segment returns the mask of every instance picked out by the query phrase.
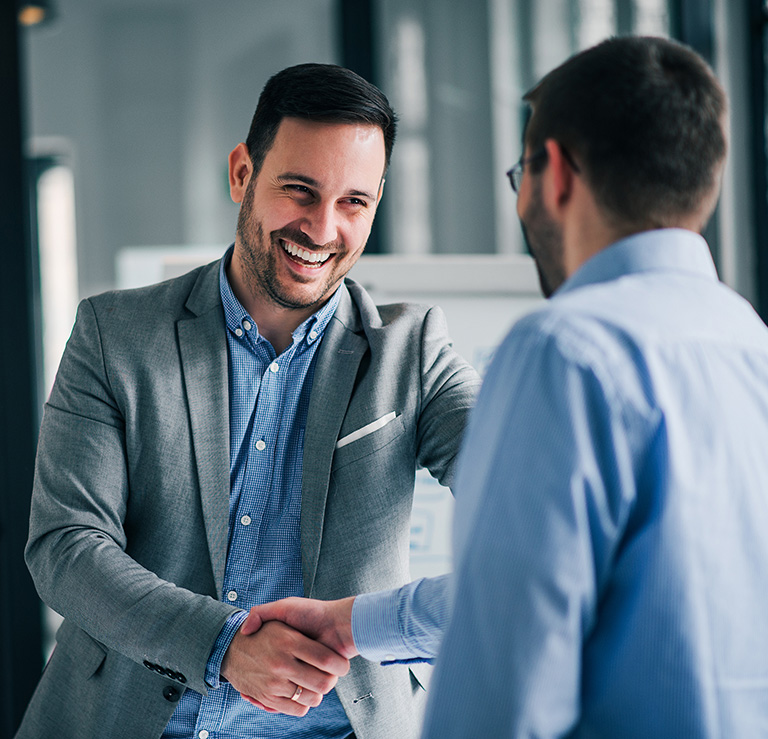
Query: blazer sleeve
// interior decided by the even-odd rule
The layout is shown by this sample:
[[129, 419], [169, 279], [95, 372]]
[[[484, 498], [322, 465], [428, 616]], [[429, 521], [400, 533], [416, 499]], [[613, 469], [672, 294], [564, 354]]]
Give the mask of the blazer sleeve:
[[441, 484], [451, 487], [454, 479], [460, 443], [470, 410], [473, 405], [480, 386], [480, 378], [474, 368], [453, 349], [443, 311], [438, 307], [433, 307], [426, 314], [422, 329], [420, 365], [421, 375], [421, 401], [417, 432], [417, 461], [419, 466], [427, 468]]
[[112, 389], [102, 349], [102, 340], [97, 316], [90, 301], [82, 301], [50, 398], [45, 407], [38, 447], [26, 560], [42, 600], [105, 646], [141, 664], [146, 661], [183, 676], [188, 686], [205, 694], [204, 671], [212, 646], [224, 622], [236, 609], [213, 598], [177, 586], [158, 577], [126, 553], [128, 543], [124, 524], [130, 493], [126, 446], [126, 422]]

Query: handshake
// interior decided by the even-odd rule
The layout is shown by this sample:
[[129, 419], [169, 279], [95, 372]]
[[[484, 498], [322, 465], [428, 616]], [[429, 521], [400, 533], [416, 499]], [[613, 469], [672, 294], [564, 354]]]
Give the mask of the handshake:
[[349, 659], [357, 655], [352, 634], [351, 617], [354, 597], [333, 601], [324, 601], [292, 597], [252, 608], [246, 620], [234, 637], [222, 661], [221, 674], [247, 701], [268, 712], [304, 716], [310, 708], [320, 705], [324, 695], [334, 688], [339, 677], [349, 671]]

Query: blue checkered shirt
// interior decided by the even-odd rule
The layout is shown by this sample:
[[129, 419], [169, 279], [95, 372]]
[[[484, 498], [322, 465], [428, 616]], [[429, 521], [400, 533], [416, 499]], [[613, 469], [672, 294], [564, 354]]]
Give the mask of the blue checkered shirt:
[[259, 334], [257, 326], [233, 294], [224, 270], [231, 259], [232, 247], [221, 262], [220, 285], [229, 350], [230, 424], [230, 473], [229, 542], [222, 600], [244, 609], [230, 618], [219, 636], [206, 668], [206, 681], [212, 688], [206, 697], [186, 689], [163, 735], [163, 739], [301, 739], [340, 739], [351, 734], [352, 728], [335, 691], [330, 692], [319, 707], [311, 709], [304, 718], [267, 713], [247, 703], [229, 683], [220, 682], [220, 665], [229, 643], [252, 606], [290, 596], [303, 596], [300, 529], [303, 441], [314, 371], [314, 358], [324, 331], [339, 303], [339, 292], [293, 332], [293, 342], [278, 358], [272, 345]]

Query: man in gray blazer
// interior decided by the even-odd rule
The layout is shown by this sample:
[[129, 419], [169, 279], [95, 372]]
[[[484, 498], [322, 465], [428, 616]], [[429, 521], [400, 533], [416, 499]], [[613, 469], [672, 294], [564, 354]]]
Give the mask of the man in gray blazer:
[[474, 370], [452, 350], [441, 311], [409, 305], [376, 306], [361, 287], [344, 277], [364, 248], [381, 194], [395, 133], [395, 116], [382, 93], [350, 71], [328, 65], [299, 65], [275, 75], [264, 87], [248, 138], [229, 155], [230, 195], [241, 204], [235, 243], [221, 260], [174, 280], [138, 290], [112, 292], [83, 301], [46, 408], [40, 436], [27, 559], [42, 599], [65, 617], [55, 648], [17, 736], [24, 739], [46, 737], [206, 738], [323, 736], [380, 739], [416, 736], [424, 698], [422, 665], [383, 668], [362, 660], [347, 660], [282, 623], [272, 622], [247, 637], [240, 628], [250, 606], [295, 594], [330, 600], [408, 582], [409, 521], [416, 467], [427, 467], [440, 482], [450, 485], [466, 416], [480, 382]]

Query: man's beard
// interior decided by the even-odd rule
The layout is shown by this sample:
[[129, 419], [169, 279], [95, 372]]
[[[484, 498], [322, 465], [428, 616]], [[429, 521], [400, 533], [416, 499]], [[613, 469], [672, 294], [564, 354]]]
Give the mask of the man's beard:
[[[283, 308], [296, 309], [306, 309], [322, 303], [337, 280], [334, 269], [329, 272], [325, 283], [319, 287], [311, 297], [303, 297], [291, 294], [283, 285], [277, 275], [278, 250], [283, 248], [278, 241], [282, 238], [310, 250], [317, 250], [318, 246], [310, 242], [303, 233], [290, 229], [280, 229], [271, 233], [265, 240], [262, 222], [254, 216], [252, 180], [248, 186], [238, 215], [237, 232], [241, 246], [241, 258], [248, 287], [253, 295], [263, 296]], [[330, 258], [335, 260], [342, 252], [342, 248], [335, 248], [336, 254]], [[301, 275], [293, 275], [296, 282], [303, 282]], [[324, 245], [326, 250], [330, 247], [341, 247], [335, 244]], [[312, 279], [308, 277], [304, 281], [308, 282]]]
[[529, 206], [520, 221], [524, 239], [535, 262], [542, 292], [547, 299], [562, 285], [566, 278], [563, 254], [563, 240], [562, 229], [551, 217], [544, 207], [540, 183], [535, 183]]

